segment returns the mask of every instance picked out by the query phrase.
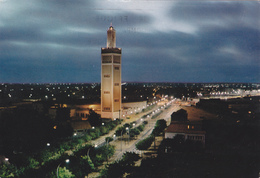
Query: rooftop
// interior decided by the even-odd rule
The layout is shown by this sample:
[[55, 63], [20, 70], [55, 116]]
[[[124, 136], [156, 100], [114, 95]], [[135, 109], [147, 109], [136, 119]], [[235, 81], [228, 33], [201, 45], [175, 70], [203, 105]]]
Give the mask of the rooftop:
[[178, 133], [196, 134], [205, 134], [206, 132], [202, 130], [202, 126], [201, 124], [188, 122], [182, 123], [176, 122], [172, 122], [167, 128], [165, 132]]

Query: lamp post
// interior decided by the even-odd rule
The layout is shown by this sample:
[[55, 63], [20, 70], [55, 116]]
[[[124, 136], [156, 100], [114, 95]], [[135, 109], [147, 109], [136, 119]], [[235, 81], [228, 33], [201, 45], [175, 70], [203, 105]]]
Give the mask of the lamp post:
[[128, 127], [126, 127], [127, 132], [128, 130], [128, 136], [129, 134], [128, 139], [128, 143], [129, 145], [130, 135], [130, 128]]
[[108, 138], [106, 142], [107, 152], [107, 165], [108, 163], [108, 152], [109, 154], [108, 147], [109, 140]]
[[[57, 172], [56, 170], [57, 178], [59, 178], [59, 168], [62, 163], [62, 161], [57, 167]], [[71, 161], [68, 159], [66, 159], [65, 162], [68, 163]]]
[[122, 150], [122, 135], [123, 129], [121, 132], [121, 152]]

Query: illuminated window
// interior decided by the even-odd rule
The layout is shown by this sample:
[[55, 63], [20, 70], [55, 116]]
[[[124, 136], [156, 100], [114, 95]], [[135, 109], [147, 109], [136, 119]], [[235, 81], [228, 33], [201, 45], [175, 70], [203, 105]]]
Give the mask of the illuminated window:
[[194, 129], [194, 126], [192, 126], [192, 129]]
[[187, 128], [190, 129], [190, 126], [188, 124]]

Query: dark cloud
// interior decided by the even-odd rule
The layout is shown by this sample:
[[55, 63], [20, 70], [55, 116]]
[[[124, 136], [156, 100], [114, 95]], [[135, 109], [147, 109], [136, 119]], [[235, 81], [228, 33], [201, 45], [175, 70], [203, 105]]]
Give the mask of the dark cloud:
[[115, 2], [110, 1], [56, 0], [39, 1], [27, 0], [21, 2], [17, 0], [0, 1], [0, 59], [1, 63], [0, 72], [0, 82], [100, 82], [100, 48], [106, 46], [106, 30], [112, 22], [117, 32], [117, 46], [122, 47], [122, 81], [157, 81], [180, 82], [260, 82], [259, 73], [260, 34], [259, 30], [260, 22], [258, 18], [260, 14], [260, 2], [175, 2], [167, 1], [159, 2], [155, 1]]

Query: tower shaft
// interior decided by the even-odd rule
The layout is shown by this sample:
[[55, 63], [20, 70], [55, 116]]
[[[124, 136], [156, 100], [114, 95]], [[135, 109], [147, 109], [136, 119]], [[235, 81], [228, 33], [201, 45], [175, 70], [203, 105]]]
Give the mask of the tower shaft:
[[114, 29], [111, 25], [107, 31], [107, 47], [105, 48], [101, 48], [101, 117], [104, 118], [108, 118], [112, 119], [114, 118], [118, 118], [121, 116], [119, 116], [121, 108], [121, 48], [117, 48], [116, 45], [116, 34]]

